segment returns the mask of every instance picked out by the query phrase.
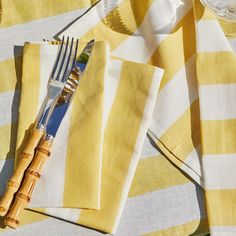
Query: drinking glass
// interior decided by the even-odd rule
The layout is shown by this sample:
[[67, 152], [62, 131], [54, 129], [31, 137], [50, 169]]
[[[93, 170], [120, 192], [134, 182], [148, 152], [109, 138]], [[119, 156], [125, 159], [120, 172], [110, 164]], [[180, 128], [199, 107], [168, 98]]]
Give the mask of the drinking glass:
[[205, 6], [213, 13], [218, 17], [229, 21], [236, 21], [236, 0], [201, 0], [201, 1], [203, 4]]

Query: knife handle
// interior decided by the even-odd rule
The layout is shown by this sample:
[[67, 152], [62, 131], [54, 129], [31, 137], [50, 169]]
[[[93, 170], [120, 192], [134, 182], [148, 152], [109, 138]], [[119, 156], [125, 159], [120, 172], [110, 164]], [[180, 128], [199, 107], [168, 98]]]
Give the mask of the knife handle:
[[14, 195], [17, 191], [19, 188], [24, 175], [24, 173], [27, 168], [31, 162], [33, 158], [35, 150], [44, 133], [44, 131], [37, 129], [33, 129], [25, 147], [24, 150], [20, 156], [19, 162], [13, 174], [8, 182], [5, 193], [4, 194], [0, 202], [0, 216], [5, 216], [12, 202]]
[[23, 182], [18, 192], [17, 193], [13, 203], [8, 213], [5, 218], [4, 223], [4, 224], [13, 228], [17, 228], [20, 222], [20, 218], [23, 211], [27, 206], [31, 198], [32, 194], [32, 193], [37, 182], [41, 176], [43, 167], [46, 161], [50, 155], [50, 153], [52, 146], [52, 140], [50, 140], [44, 139], [41, 143], [36, 149], [36, 153], [29, 167], [26, 172]]

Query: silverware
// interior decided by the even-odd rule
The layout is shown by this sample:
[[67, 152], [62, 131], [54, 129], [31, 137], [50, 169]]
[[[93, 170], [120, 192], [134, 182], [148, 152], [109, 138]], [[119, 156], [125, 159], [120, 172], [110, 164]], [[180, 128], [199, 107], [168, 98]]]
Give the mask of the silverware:
[[70, 72], [75, 62], [77, 49], [78, 45], [78, 39], [75, 45], [74, 46], [74, 41], [73, 37], [72, 40], [70, 44], [70, 48], [68, 51], [69, 45], [69, 37], [67, 37], [67, 41], [64, 47], [64, 37], [63, 37], [61, 46], [59, 49], [58, 55], [48, 83], [48, 93], [47, 93], [45, 105], [44, 105], [38, 120], [36, 127], [36, 129], [43, 130], [44, 130], [51, 113], [52, 110], [55, 104], [56, 100], [61, 93], [63, 89]]
[[56, 104], [53, 108], [49, 119], [46, 125], [46, 135], [41, 141], [39, 145], [36, 149], [35, 155], [28, 169], [27, 169], [25, 177], [22, 184], [10, 209], [6, 216], [4, 223], [10, 227], [15, 228], [19, 225], [19, 221], [21, 214], [23, 210], [27, 205], [31, 198], [33, 190], [42, 173], [43, 166], [50, 155], [51, 150], [53, 141], [56, 134], [66, 112], [71, 102], [82, 75], [86, 67], [91, 54], [92, 50], [94, 46], [94, 40], [91, 40], [86, 46], [80, 55], [73, 68], [68, 78], [60, 95], [57, 100]]
[[72, 97], [80, 81], [82, 75], [86, 67], [94, 45], [94, 40], [91, 40], [86, 46], [80, 55], [73, 68], [71, 72], [63, 90], [54, 108], [46, 126], [46, 139], [48, 140], [52, 140], [56, 135], [57, 131], [66, 112], [72, 99]]
[[7, 213], [10, 206], [12, 202], [14, 195], [19, 188], [24, 175], [25, 171], [31, 162], [35, 153], [35, 149], [42, 137], [45, 132], [45, 128], [54, 106], [56, 105], [56, 102], [63, 89], [69, 74], [75, 62], [78, 44], [78, 39], [74, 45], [74, 40], [72, 37], [71, 44], [68, 36], [65, 44], [64, 39], [63, 37], [55, 62], [48, 84], [48, 90], [47, 95], [45, 99], [44, 105], [41, 110], [39, 115], [34, 129], [32, 130], [31, 135], [27, 142], [21, 155], [16, 169], [8, 182], [6, 190], [0, 202], [0, 215], [3, 216]]

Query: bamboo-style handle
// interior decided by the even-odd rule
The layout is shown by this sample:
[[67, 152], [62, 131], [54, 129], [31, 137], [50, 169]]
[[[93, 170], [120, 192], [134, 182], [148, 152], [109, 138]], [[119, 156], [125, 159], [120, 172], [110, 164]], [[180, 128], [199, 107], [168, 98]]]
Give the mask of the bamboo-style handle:
[[21, 155], [16, 169], [8, 182], [6, 190], [0, 202], [0, 216], [5, 216], [12, 202], [15, 193], [17, 192], [19, 188], [24, 175], [24, 173], [27, 168], [31, 162], [33, 158], [35, 150], [44, 133], [42, 130], [34, 129], [33, 129], [31, 133], [31, 135]]
[[50, 155], [50, 153], [52, 146], [52, 140], [48, 140], [44, 139], [41, 143], [37, 149], [36, 147], [36, 153], [34, 157], [32, 162], [27, 170], [22, 184], [18, 192], [17, 193], [13, 203], [10, 209], [5, 218], [4, 223], [4, 224], [13, 228], [16, 228], [19, 224], [19, 220], [21, 216], [21, 214], [23, 210], [27, 205], [31, 198], [33, 190], [37, 182], [41, 176], [43, 167], [46, 161]]

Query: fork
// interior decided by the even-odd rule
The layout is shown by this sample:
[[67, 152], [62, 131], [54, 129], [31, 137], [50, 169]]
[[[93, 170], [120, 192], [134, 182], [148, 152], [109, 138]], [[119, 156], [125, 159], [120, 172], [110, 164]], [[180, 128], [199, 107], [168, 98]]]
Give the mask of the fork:
[[34, 156], [35, 148], [38, 146], [39, 142], [44, 134], [46, 125], [53, 109], [56, 104], [57, 99], [60, 95], [63, 89], [67, 79], [76, 60], [76, 56], [78, 45], [78, 38], [75, 43], [73, 37], [70, 43], [70, 37], [67, 37], [66, 44], [63, 36], [61, 44], [58, 50], [57, 56], [49, 80], [48, 85], [48, 89], [46, 98], [38, 117], [36, 120], [34, 129], [31, 132], [31, 134], [25, 146], [23, 151], [20, 156], [19, 162], [16, 169], [7, 184], [6, 190], [0, 202], [0, 216], [4, 216], [8, 211], [13, 200], [15, 194], [19, 188], [25, 172], [32, 160]]

